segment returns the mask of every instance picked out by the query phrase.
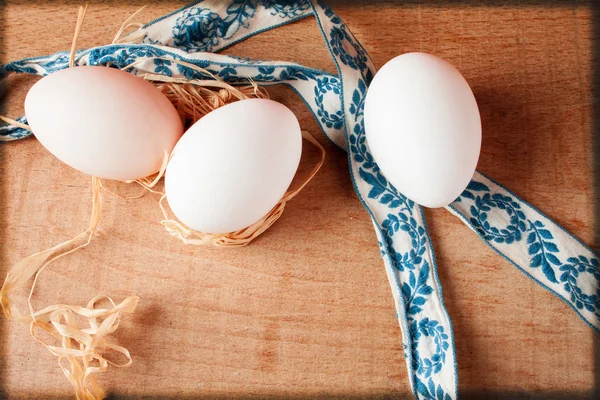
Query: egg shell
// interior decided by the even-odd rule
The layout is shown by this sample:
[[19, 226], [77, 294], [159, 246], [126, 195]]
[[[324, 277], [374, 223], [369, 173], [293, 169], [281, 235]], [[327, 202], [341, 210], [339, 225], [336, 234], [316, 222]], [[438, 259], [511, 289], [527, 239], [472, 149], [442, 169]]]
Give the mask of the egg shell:
[[299, 124], [294, 114], [282, 104], [267, 99], [248, 99], [229, 104], [207, 114], [188, 129], [175, 147], [165, 175], [165, 189], [168, 202], [176, 217], [192, 229], [207, 233], [229, 233], [248, 227], [262, 218], [276, 205], [286, 192], [298, 168], [302, 149], [302, 138]]
[[158, 89], [143, 79], [117, 69], [99, 66], [84, 66], [61, 70], [49, 75], [36, 82], [29, 91], [25, 100], [25, 111], [29, 125], [39, 142], [61, 161], [86, 174], [102, 178], [125, 181], [145, 177], [158, 171], [162, 165], [165, 150], [170, 153], [183, 132], [182, 122], [174, 106]]
[[466, 80], [451, 64], [433, 55], [422, 53], [408, 53], [390, 60], [378, 71], [369, 87], [365, 101], [364, 117], [366, 137], [370, 151], [385, 177], [404, 195], [421, 205], [429, 207], [442, 207], [454, 201], [467, 186], [474, 173], [479, 158], [481, 143], [481, 120], [476, 100]]

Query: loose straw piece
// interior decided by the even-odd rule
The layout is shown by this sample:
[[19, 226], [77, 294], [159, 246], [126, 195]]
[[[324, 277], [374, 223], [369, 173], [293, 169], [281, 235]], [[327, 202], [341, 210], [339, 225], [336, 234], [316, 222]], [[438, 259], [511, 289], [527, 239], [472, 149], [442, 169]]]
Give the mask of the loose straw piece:
[[121, 42], [121, 35], [129, 28], [133, 26], [138, 28], [138, 29], [142, 27], [144, 25], [140, 23], [136, 23], [132, 22], [134, 18], [146, 8], [146, 5], [144, 5], [125, 20], [118, 31], [117, 32], [112, 42], [112, 44], [119, 43]]
[[[0, 115], [0, 119], [10, 125], [16, 126], [16, 127], [30, 131], [31, 131], [31, 129], [29, 125], [25, 124], [22, 123], [13, 119]], [[10, 141], [17, 140], [16, 138], [10, 135], [0, 135], [0, 142], [6, 142]]]
[[[58, 357], [58, 363], [66, 377], [74, 387], [78, 399], [101, 399], [106, 396], [93, 374], [105, 372], [109, 364], [118, 367], [129, 367], [132, 363], [131, 355], [127, 349], [112, 342], [108, 336], [118, 328], [121, 313], [133, 313], [137, 305], [139, 298], [135, 296], [128, 297], [117, 306], [109, 296], [97, 296], [91, 300], [86, 307], [63, 305], [50, 306], [36, 313], [36, 320], [30, 323], [30, 333], [34, 339], [43, 345], [53, 354]], [[45, 331], [61, 343], [61, 346], [52, 345], [39, 338], [36, 333], [36, 328]], [[117, 352], [126, 357], [126, 362], [119, 364], [104, 357], [103, 353], [108, 350]], [[109, 300], [113, 308], [105, 309], [95, 308], [96, 303], [103, 299]], [[87, 318], [89, 328], [80, 328], [76, 320], [77, 315]], [[64, 365], [65, 359], [68, 363], [68, 367]]]
[[[88, 228], [75, 237], [46, 250], [34, 254], [25, 258], [12, 267], [7, 276], [0, 291], [0, 302], [6, 316], [21, 322], [28, 323], [35, 320], [35, 314], [31, 302], [31, 298], [39, 275], [46, 266], [58, 259], [82, 248], [89, 244], [98, 224], [100, 218], [102, 199], [100, 191], [100, 185], [98, 177], [92, 177], [92, 188], [93, 195], [91, 216]], [[28, 301], [30, 316], [21, 315], [17, 308], [13, 305], [9, 296], [11, 292], [21, 287], [35, 275], [35, 278], [29, 294]], [[87, 241], [71, 250], [67, 251], [52, 258], [50, 258], [53, 254], [68, 247], [68, 246], [87, 236]]]
[[[90, 222], [87, 229], [73, 238], [48, 249], [25, 258], [11, 268], [0, 290], [0, 301], [5, 315], [20, 322], [29, 323], [31, 336], [58, 357], [58, 362], [65, 375], [75, 388], [78, 399], [101, 399], [105, 395], [92, 374], [104, 372], [109, 364], [124, 367], [131, 365], [131, 357], [128, 350], [115, 344], [107, 337], [118, 327], [120, 313], [132, 313], [137, 305], [138, 297], [132, 296], [125, 299], [121, 304], [117, 305], [109, 298], [105, 296], [96, 297], [89, 302], [87, 308], [69, 305], [55, 305], [47, 307], [40, 311], [35, 311], [31, 302], [33, 293], [40, 274], [49, 265], [58, 259], [85, 247], [89, 244], [100, 220], [102, 203], [100, 178], [92, 177], [93, 198]], [[34, 276], [28, 299], [29, 315], [22, 315], [12, 302], [11, 293], [24, 285]], [[118, 365], [105, 359], [102, 355], [103, 350], [115, 350], [129, 359], [127, 363]], [[35, 335], [35, 328], [40, 328], [61, 342], [60, 346], [49, 345]], [[113, 306], [111, 309], [95, 309], [94, 305], [102, 298], [107, 298]], [[88, 317], [89, 328], [79, 328], [74, 314]], [[67, 251], [64, 250], [87, 236], [87, 241]], [[62, 364], [64, 360], [68, 361], [69, 368]], [[98, 319], [104, 319], [99, 326]]]
[[80, 34], [80, 33], [88, 6], [87, 4], [83, 7], [79, 7], [78, 16], [77, 20], [73, 39], [70, 52], [69, 67], [70, 68], [74, 67], [75, 56], [77, 40]]
[[[53, 354], [57, 356], [59, 365], [67, 378], [74, 388], [78, 399], [94, 400], [104, 398], [105, 395], [93, 374], [104, 372], [109, 365], [120, 367], [128, 367], [132, 361], [129, 350], [117, 345], [109, 338], [109, 334], [117, 329], [121, 313], [133, 313], [139, 299], [135, 296], [128, 297], [117, 306], [110, 297], [102, 296], [93, 298], [86, 307], [67, 305], [53, 305], [36, 312], [31, 301], [37, 281], [42, 271], [53, 262], [89, 245], [100, 220], [102, 205], [102, 183], [98, 177], [92, 177], [92, 207], [89, 226], [86, 230], [73, 238], [48, 249], [29, 256], [19, 262], [10, 269], [0, 291], [0, 302], [5, 316], [30, 325], [30, 334], [34, 339], [42, 344]], [[27, 302], [30, 315], [22, 315], [12, 301], [11, 297], [12, 293], [26, 284], [34, 276]], [[76, 44], [88, 5], [80, 7], [70, 54], [69, 67], [74, 67]], [[102, 354], [106, 350], [117, 351], [128, 359], [124, 364], [117, 364], [106, 359]], [[43, 330], [59, 341], [60, 345], [48, 344], [37, 336], [36, 328]], [[113, 306], [108, 309], [96, 309], [95, 304], [102, 299], [107, 299]], [[88, 318], [89, 328], [80, 328], [77, 322], [76, 315]], [[28, 125], [21, 124], [9, 118], [0, 116], [3, 121], [30, 130]], [[87, 236], [87, 240], [71, 249], [67, 249]], [[155, 184], [155, 180], [147, 180], [149, 186]], [[164, 172], [165, 162], [159, 176]]]
[[8, 124], [19, 127], [20, 128], [31, 131], [31, 129], [29, 125], [21, 123], [13, 119], [3, 116], [0, 115], [0, 119]]

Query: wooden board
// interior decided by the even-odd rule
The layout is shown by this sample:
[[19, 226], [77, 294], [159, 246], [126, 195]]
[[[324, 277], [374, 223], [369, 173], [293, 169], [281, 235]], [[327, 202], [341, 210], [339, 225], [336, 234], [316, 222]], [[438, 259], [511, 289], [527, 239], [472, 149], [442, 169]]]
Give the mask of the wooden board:
[[[411, 397], [391, 293], [371, 224], [350, 185], [345, 154], [319, 137], [329, 153], [322, 172], [288, 207], [282, 219], [250, 247], [234, 250], [185, 246], [168, 236], [158, 222], [161, 216], [154, 195], [127, 201], [107, 195], [99, 232], [89, 248], [54, 264], [42, 275], [33, 300], [36, 307], [61, 302], [84, 305], [93, 295], [108, 294], [119, 300], [134, 293], [142, 298], [138, 310], [116, 331], [120, 342], [130, 350], [135, 362], [130, 368], [103, 373], [100, 384], [116, 398], [314, 397], [362, 398]], [[385, 2], [332, 4], [379, 66], [394, 56], [412, 50], [437, 54], [457, 66], [472, 86], [481, 109], [484, 137], [479, 169], [515, 191], [597, 250], [594, 211], [600, 196], [594, 194], [592, 89], [593, 13], [588, 3], [522, 5], [444, 2], [439, 5]], [[447, 306], [454, 325], [462, 398], [595, 398], [598, 338], [567, 306], [509, 265], [445, 210], [426, 210]], [[89, 178], [60, 163], [33, 138], [0, 146], [0, 274], [25, 256], [72, 237], [87, 226], [90, 204]], [[74, 1], [41, 2], [8, 0], [2, 7], [2, 62], [65, 50], [70, 46], [78, 4]], [[1, 318], [0, 398], [70, 398], [72, 391], [52, 356], [29, 337], [27, 327]], [[314, 19], [309, 18], [250, 39], [227, 50], [231, 54], [263, 59], [283, 59], [334, 72]], [[92, 1], [78, 45], [88, 47], [109, 43], [122, 21], [146, 1]], [[36, 77], [10, 76], [2, 112], [13, 117], [23, 114], [23, 98]], [[271, 96], [289, 105], [298, 116], [304, 129], [320, 134], [313, 117], [289, 89], [274, 88]], [[184, 5], [184, 0], [151, 3], [142, 16], [147, 21]], [[303, 171], [316, 159], [316, 152], [307, 151]], [[138, 190], [119, 185], [120, 192]]]

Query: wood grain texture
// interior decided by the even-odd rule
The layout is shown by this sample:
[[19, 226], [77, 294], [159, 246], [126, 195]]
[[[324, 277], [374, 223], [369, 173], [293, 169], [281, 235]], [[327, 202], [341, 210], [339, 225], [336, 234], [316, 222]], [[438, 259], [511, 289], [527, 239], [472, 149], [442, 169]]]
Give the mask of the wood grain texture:
[[[39, 307], [60, 302], [83, 305], [95, 294], [108, 294], [119, 300], [134, 293], [142, 298], [138, 309], [116, 333], [135, 358], [131, 368], [103, 373], [100, 383], [116, 398], [214, 398], [277, 397], [410, 398], [401, 340], [390, 290], [370, 221], [351, 188], [345, 155], [320, 137], [329, 154], [321, 173], [288, 207], [282, 219], [248, 248], [231, 250], [184, 246], [167, 235], [158, 223], [160, 212], [152, 195], [131, 202], [107, 196], [98, 234], [90, 247], [57, 263], [44, 272], [33, 301]], [[600, 198], [594, 194], [592, 88], [593, 12], [585, 2], [553, 5], [476, 5], [452, 2], [438, 5], [384, 2], [339, 4], [332, 4], [370, 53], [377, 67], [398, 54], [414, 50], [435, 53], [457, 66], [472, 86], [481, 110], [484, 133], [479, 169], [516, 192], [596, 249], [594, 209]], [[595, 335], [566, 305], [522, 275], [444, 210], [426, 210], [447, 306], [454, 325], [462, 398], [596, 398]], [[0, 146], [0, 273], [25, 256], [73, 236], [86, 228], [90, 206], [89, 178], [60, 163], [33, 138]], [[3, 5], [1, 62], [69, 49], [77, 11], [76, 1], [40, 2], [10, 0]], [[1, 319], [0, 397], [23, 399], [71, 396], [71, 389], [51, 355], [28, 336], [27, 327]], [[314, 20], [309, 18], [247, 40], [226, 51], [237, 56], [294, 61], [335, 72]], [[145, 1], [92, 1], [78, 45], [88, 47], [109, 43], [121, 22]], [[23, 98], [36, 77], [10, 76], [2, 112], [12, 117], [23, 114]], [[272, 97], [290, 106], [306, 129], [318, 135], [319, 130], [308, 110], [289, 89], [272, 88]], [[184, 0], [151, 3], [142, 16], [148, 21], [184, 5]], [[303, 164], [305, 172], [317, 154], [309, 151]]]

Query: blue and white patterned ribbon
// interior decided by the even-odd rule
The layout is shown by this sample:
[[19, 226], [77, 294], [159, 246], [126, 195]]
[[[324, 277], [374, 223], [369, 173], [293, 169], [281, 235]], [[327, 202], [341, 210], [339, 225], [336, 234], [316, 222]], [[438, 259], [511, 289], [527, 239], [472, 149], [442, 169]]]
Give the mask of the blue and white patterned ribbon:
[[[370, 153], [365, 138], [363, 122], [364, 98], [375, 69], [367, 53], [340, 18], [326, 5], [305, 0], [280, 1], [268, 0], [212, 0], [193, 4], [148, 24], [135, 33], [141, 43], [103, 46], [77, 52], [76, 65], [108, 65], [121, 68], [137, 62], [130, 72], [138, 75], [150, 73], [190, 79], [208, 77], [175, 61], [194, 64], [231, 83], [245, 82], [250, 78], [262, 85], [287, 84], [298, 93], [312, 112], [327, 138], [341, 148], [347, 150], [352, 181], [355, 191], [372, 218], [391, 288], [403, 337], [404, 352], [412, 391], [418, 399], [448, 400], [457, 398], [457, 371], [451, 322], [445, 309], [432, 246], [421, 207], [400, 194], [382, 174]], [[597, 256], [587, 247], [537, 210], [497, 183], [477, 172], [467, 189], [447, 209], [469, 226], [489, 245], [518, 269], [571, 306], [592, 329], [600, 332], [600, 268]], [[310, 15], [315, 17], [338, 70], [338, 76], [290, 62], [253, 61], [214, 53], [256, 34]], [[50, 56], [31, 58], [0, 66], [0, 70], [45, 75], [68, 67], [68, 53], [58, 53]], [[0, 128], [0, 140], [15, 140], [28, 136], [28, 131], [6, 125]]]
[[595, 331], [600, 332], [600, 265], [597, 256], [589, 248], [560, 226], [510, 191], [477, 171], [467, 188], [458, 199], [446, 208], [458, 217], [476, 233], [493, 249], [523, 273], [564, 301]]

